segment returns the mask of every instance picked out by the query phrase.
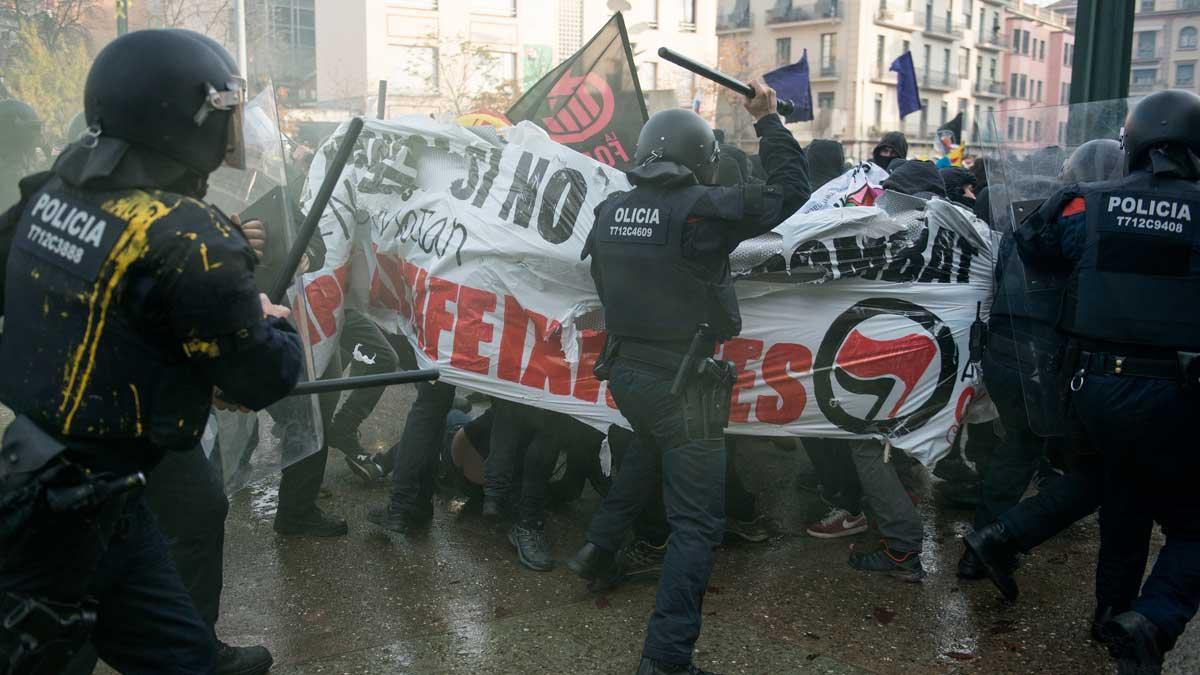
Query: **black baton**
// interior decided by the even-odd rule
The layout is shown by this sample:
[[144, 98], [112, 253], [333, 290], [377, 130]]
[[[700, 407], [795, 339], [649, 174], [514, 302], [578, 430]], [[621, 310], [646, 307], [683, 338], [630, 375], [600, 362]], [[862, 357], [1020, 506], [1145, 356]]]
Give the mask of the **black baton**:
[[304, 254], [324, 212], [363, 127], [363, 118], [357, 117], [352, 119], [332, 164], [327, 167], [323, 182], [298, 233], [278, 274], [268, 294], [270, 301], [277, 304], [283, 300]]
[[320, 380], [298, 383], [288, 395], [290, 396], [316, 394], [339, 391], [438, 380], [441, 372], [435, 368], [360, 376]]
[[[719, 85], [749, 98], [753, 98], [756, 94], [748, 84], [691, 59], [666, 47], [660, 47], [657, 54], [662, 58]], [[778, 113], [785, 116], [792, 114], [795, 106], [792, 101], [784, 99], [777, 99], [777, 106]]]

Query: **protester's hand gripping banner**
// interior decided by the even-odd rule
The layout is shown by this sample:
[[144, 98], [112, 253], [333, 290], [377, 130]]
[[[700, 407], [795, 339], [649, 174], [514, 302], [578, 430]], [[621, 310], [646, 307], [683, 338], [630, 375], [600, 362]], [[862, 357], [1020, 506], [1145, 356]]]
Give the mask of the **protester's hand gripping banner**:
[[[423, 366], [438, 365], [444, 381], [495, 396], [565, 413], [600, 427], [624, 423], [592, 367], [604, 341], [600, 303], [581, 251], [593, 221], [593, 209], [611, 192], [630, 188], [623, 173], [551, 141], [543, 130], [527, 123], [506, 130], [506, 144], [497, 145], [465, 128], [413, 117], [390, 122], [368, 121], [320, 228], [329, 249], [325, 268], [305, 277], [309, 333], [319, 371], [334, 349], [345, 305], [361, 308], [385, 330], [407, 336]], [[872, 206], [798, 214], [767, 237], [767, 247], [807, 268], [796, 280], [820, 278], [830, 283], [810, 284], [746, 279], [738, 282], [745, 327], [742, 335], [725, 343], [718, 357], [734, 362], [740, 374], [733, 396], [731, 434], [877, 437], [930, 463], [948, 450], [966, 407], [980, 392], [980, 378], [969, 354], [970, 325], [985, 308], [991, 285], [991, 244], [985, 226], [954, 205], [933, 202], [925, 214], [897, 219]], [[321, 149], [310, 171], [309, 190], [320, 183], [341, 131]]]

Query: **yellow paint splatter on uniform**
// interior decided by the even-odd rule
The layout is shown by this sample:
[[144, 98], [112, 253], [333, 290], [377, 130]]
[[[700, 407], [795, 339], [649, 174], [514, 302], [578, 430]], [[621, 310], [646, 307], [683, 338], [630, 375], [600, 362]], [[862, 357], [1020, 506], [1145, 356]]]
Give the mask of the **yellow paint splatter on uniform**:
[[63, 424], [63, 433], [69, 435], [72, 421], [84, 397], [95, 363], [96, 352], [103, 333], [109, 310], [116, 291], [129, 267], [146, 253], [148, 246], [148, 233], [151, 226], [178, 206], [178, 202], [169, 205], [145, 192], [137, 191], [126, 196], [103, 203], [101, 209], [128, 223], [117, 242], [109, 253], [88, 298], [88, 320], [83, 339], [76, 349], [67, 370], [59, 413], [67, 412]]
[[137, 387], [133, 383], [129, 383], [129, 387], [132, 392], [135, 406], [135, 427], [137, 436], [141, 436], [143, 431], [141, 419], [140, 396]]
[[196, 240], [198, 235], [194, 232], [177, 232], [176, 234], [181, 237], [192, 241]]
[[211, 341], [199, 339], [194, 339], [187, 342], [183, 343], [182, 347], [185, 354], [189, 357], [200, 355], [215, 359], [220, 357], [220, 352], [219, 346], [216, 341]]
[[31, 271], [30, 275], [32, 279], [36, 280], [40, 278], [40, 272], [36, 269], [35, 269]]
[[202, 261], [203, 267], [205, 272], [208, 272], [210, 269], [209, 263], [207, 255], [207, 247], [205, 243], [201, 243], [199, 249]]

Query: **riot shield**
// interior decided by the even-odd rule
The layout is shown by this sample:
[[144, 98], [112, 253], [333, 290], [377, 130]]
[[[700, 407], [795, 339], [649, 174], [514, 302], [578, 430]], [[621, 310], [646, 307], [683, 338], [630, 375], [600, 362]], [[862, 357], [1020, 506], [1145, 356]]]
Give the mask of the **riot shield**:
[[[279, 127], [273, 86], [269, 82], [245, 107], [246, 169], [240, 170], [224, 166], [210, 176], [206, 199], [230, 215], [237, 215], [243, 223], [253, 220], [261, 220], [267, 233], [265, 250], [255, 277], [261, 290], [267, 290], [297, 235], [299, 223], [292, 196], [288, 194], [288, 178], [284, 137]], [[323, 434], [317, 396], [288, 397], [257, 413], [245, 413], [213, 410], [202, 442], [206, 453], [220, 469], [228, 495], [251, 483], [276, 474], [282, 469], [315, 453], [321, 448]], [[291, 319], [301, 337], [309, 334], [306, 324], [309, 314], [301, 276], [297, 276], [289, 305], [292, 311]], [[303, 340], [307, 379], [314, 379], [312, 354], [307, 340]]]
[[[1024, 423], [1038, 436], [1060, 436], [1066, 433], [1064, 410], [1064, 376], [1066, 339], [1056, 330], [1067, 276], [1062, 269], [1022, 262], [1013, 234], [1023, 226], [1057, 219], [1067, 205], [1059, 193], [1074, 184], [1118, 179], [1124, 170], [1118, 138], [1130, 101], [1124, 99], [1072, 105], [1001, 111], [986, 123], [999, 132], [994, 154], [987, 158], [988, 199], [993, 226], [1004, 238], [1000, 247], [984, 368], [990, 392], [1003, 417]], [[1000, 376], [1001, 371], [1020, 375], [1014, 379]], [[989, 364], [994, 370], [991, 378], [986, 374]], [[1019, 378], [1019, 389], [1012, 381]]]

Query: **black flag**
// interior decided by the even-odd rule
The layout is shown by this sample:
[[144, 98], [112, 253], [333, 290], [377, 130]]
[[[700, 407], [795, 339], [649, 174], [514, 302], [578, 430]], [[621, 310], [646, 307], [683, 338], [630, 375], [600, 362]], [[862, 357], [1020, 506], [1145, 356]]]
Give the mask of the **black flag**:
[[606, 164], [625, 170], [631, 168], [638, 134], [648, 117], [622, 15], [618, 12], [582, 49], [560, 64], [530, 88], [506, 113], [513, 123], [529, 120], [546, 130], [552, 139]]
[[953, 135], [953, 142], [956, 146], [962, 144], [963, 113], [960, 111], [953, 119], [938, 128], [937, 132], [950, 131]]

